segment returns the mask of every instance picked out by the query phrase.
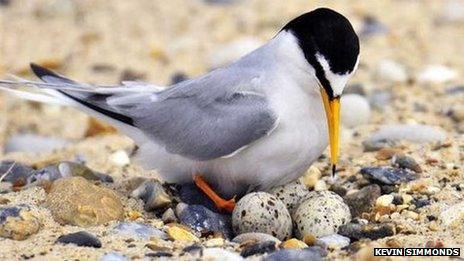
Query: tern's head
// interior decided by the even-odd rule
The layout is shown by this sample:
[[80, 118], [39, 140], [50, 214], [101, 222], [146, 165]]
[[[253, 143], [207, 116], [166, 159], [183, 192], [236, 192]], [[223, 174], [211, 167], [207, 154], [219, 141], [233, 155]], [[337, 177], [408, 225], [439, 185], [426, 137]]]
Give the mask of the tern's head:
[[331, 160], [334, 167], [337, 162], [338, 158], [338, 146], [340, 114], [339, 115], [340, 105], [339, 100], [347, 82], [356, 69], [358, 64], [359, 52], [359, 39], [347, 18], [340, 14], [332, 10], [325, 8], [320, 8], [304, 14], [290, 21], [282, 30], [292, 33], [296, 38], [301, 49], [308, 63], [314, 68], [316, 80], [319, 84], [328, 122], [331, 152]]
[[315, 70], [317, 80], [331, 98], [336, 97], [341, 95], [346, 83], [355, 70], [357, 66], [359, 54], [359, 39], [349, 21], [342, 15], [330, 9], [324, 8], [320, 8], [304, 14], [290, 21], [283, 29], [284, 30], [292, 33], [297, 39], [300, 47], [307, 61]]

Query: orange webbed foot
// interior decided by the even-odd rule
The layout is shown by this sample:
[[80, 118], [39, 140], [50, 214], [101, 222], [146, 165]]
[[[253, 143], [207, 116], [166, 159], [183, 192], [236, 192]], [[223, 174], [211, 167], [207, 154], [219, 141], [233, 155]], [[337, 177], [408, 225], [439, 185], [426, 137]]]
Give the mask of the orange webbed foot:
[[194, 176], [194, 181], [197, 187], [201, 189], [214, 203], [218, 209], [219, 210], [224, 212], [231, 213], [235, 207], [235, 197], [229, 200], [226, 200], [220, 197], [209, 185], [201, 176], [197, 175]]

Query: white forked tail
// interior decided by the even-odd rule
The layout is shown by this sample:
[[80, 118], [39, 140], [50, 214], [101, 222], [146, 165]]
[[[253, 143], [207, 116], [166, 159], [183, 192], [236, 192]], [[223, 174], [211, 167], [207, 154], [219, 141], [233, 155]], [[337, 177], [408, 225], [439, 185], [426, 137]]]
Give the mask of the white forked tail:
[[[0, 89], [15, 96], [28, 100], [45, 103], [67, 106], [76, 107], [94, 117], [107, 122], [119, 129], [126, 134], [137, 140], [137, 136], [141, 136], [140, 131], [135, 125], [134, 120], [131, 116], [126, 113], [126, 108], [135, 107], [139, 104], [147, 100], [154, 101], [158, 98], [156, 93], [165, 88], [142, 82], [124, 82], [119, 86], [112, 86], [92, 85], [80, 83], [67, 78], [47, 69], [31, 63], [31, 70], [44, 82], [26, 80], [15, 76], [13, 80], [0, 80]], [[33, 87], [31, 88], [17, 89], [22, 86]]]

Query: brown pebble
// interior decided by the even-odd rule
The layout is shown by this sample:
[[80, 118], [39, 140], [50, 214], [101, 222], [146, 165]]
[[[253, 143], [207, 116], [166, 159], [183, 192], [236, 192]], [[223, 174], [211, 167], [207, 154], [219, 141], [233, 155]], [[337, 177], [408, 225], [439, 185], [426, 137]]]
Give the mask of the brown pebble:
[[113, 126], [103, 123], [92, 117], [90, 117], [88, 121], [87, 131], [86, 129], [85, 137], [91, 137], [96, 136], [116, 133], [117, 131]]
[[394, 248], [401, 248], [402, 246], [402, 244], [396, 239], [389, 239], [386, 241], [386, 245], [389, 247]]
[[0, 198], [0, 204], [3, 205], [10, 203], [10, 200], [6, 198]]
[[314, 245], [316, 241], [316, 237], [312, 235], [308, 235], [310, 234], [306, 235], [305, 235], [303, 239], [303, 242], [307, 244], [308, 246], [312, 246]]
[[377, 152], [375, 158], [378, 160], [388, 160], [392, 158], [393, 156], [397, 155], [401, 155], [402, 153], [400, 150], [391, 148], [383, 148]]

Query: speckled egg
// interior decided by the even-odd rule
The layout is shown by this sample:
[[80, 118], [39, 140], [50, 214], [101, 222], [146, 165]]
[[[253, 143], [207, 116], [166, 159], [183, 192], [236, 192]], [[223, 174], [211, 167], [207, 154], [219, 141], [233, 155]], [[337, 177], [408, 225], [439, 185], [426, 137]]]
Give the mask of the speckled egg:
[[283, 202], [277, 198], [275, 196], [265, 192], [254, 192], [245, 196], [237, 203], [232, 215], [232, 222], [233, 228], [236, 234], [240, 234], [250, 232], [257, 232], [269, 234], [281, 240], [284, 240], [290, 237], [292, 233], [292, 224], [291, 217]]
[[293, 215], [293, 221], [295, 225], [295, 233], [298, 238], [303, 239], [305, 235], [312, 235], [316, 237], [320, 237], [336, 233], [340, 226], [347, 223], [351, 220], [351, 216], [349, 208], [343, 201], [343, 199], [338, 195], [330, 191], [316, 191], [310, 193], [308, 197], [296, 210]]
[[307, 198], [310, 192], [306, 187], [299, 179], [290, 183], [273, 188], [268, 192], [274, 195], [283, 202], [291, 215], [299, 205], [301, 203]]

